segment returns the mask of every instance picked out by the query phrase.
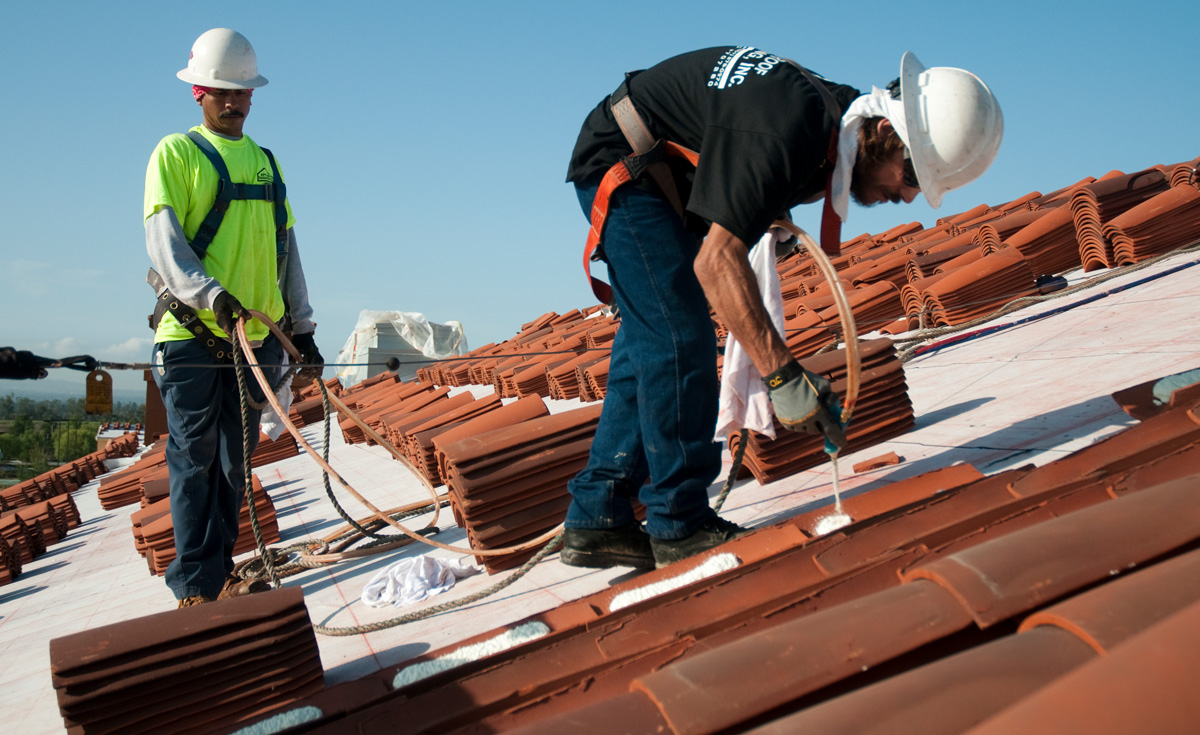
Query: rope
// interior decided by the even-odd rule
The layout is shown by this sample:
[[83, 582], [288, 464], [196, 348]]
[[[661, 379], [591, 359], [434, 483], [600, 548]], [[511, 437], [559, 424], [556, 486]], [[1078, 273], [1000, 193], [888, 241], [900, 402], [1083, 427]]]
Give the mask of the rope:
[[[375, 539], [383, 539], [388, 537], [366, 529], [349, 516], [336, 499], [331, 486], [329, 473], [322, 467], [323, 486], [327, 496], [338, 514], [350, 527], [363, 536]], [[327, 466], [329, 460], [330, 430], [332, 409], [327, 389], [323, 381], [317, 380], [323, 398], [324, 416], [324, 430], [322, 456]], [[431, 524], [429, 528], [437, 529], [436, 524]]]
[[[545, 543], [539, 551], [515, 572], [489, 588], [465, 597], [390, 620], [346, 628], [313, 625], [314, 630], [324, 635], [341, 636], [366, 633], [419, 620], [472, 603], [496, 593], [520, 579], [561, 544], [562, 535], [561, 525], [537, 539], [510, 547], [483, 550], [465, 549], [431, 541], [399, 524], [393, 517], [384, 513], [363, 498], [328, 465], [330, 403], [335, 404], [375, 440], [390, 451], [420, 477], [424, 478], [391, 444], [377, 434], [335, 397], [322, 388], [326, 410], [324, 450], [320, 458], [287, 417], [257, 364], [248, 364], [272, 406], [287, 428], [322, 467], [328, 495], [339, 513], [352, 529], [345, 535], [356, 534], [375, 539], [362, 548], [327, 555], [330, 541], [304, 541], [279, 550], [271, 550], [263, 542], [253, 504], [249, 457], [249, 399], [242, 370], [238, 372], [243, 424], [243, 451], [245, 458], [247, 492], [251, 521], [259, 551], [258, 562], [278, 589], [281, 574], [286, 577], [301, 571], [406, 545], [415, 540], [437, 547], [479, 556], [515, 553]], [[374, 513], [375, 519], [397, 528], [404, 536], [379, 536], [351, 519], [336, 501], [328, 482], [328, 474], [333, 474], [343, 486]], [[242, 365], [242, 350], [249, 350], [244, 321], [239, 319], [236, 326], [235, 361]], [[251, 310], [251, 315], [267, 324], [290, 353], [295, 354], [295, 348], [265, 315]], [[441, 501], [427, 481], [434, 502], [410, 510], [411, 515], [421, 513], [430, 506], [435, 512], [430, 527], [435, 528]], [[234, 569], [243, 578], [261, 575], [251, 562]], [[300, 551], [300, 560], [276, 566], [276, 556]]]
[[[269, 551], [263, 538], [258, 520], [253, 494], [252, 471], [250, 456], [251, 429], [250, 424], [250, 406], [254, 404], [250, 399], [246, 383], [244, 370], [239, 369], [236, 373], [239, 389], [242, 430], [242, 460], [244, 471], [244, 491], [253, 533], [261, 560], [268, 573], [274, 588], [278, 589], [281, 585]], [[235, 365], [244, 363], [241, 345], [235, 341], [233, 347]]]

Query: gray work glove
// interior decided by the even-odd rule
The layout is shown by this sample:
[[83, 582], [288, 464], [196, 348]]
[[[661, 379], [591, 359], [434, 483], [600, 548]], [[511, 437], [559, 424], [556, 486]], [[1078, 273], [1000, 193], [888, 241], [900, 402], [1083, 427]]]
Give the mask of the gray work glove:
[[781, 424], [789, 430], [816, 435], [825, 435], [827, 450], [840, 450], [846, 446], [847, 440], [840, 418], [841, 411], [837, 394], [833, 392], [830, 382], [821, 376], [803, 369], [798, 362], [792, 362], [764, 379], [767, 386], [774, 411]]
[[302, 385], [320, 379], [324, 364], [324, 360], [317, 347], [314, 338], [315, 332], [292, 335], [291, 340], [293, 344], [301, 354], [302, 362], [305, 366], [298, 373], [296, 379], [297, 383]]
[[241, 305], [237, 298], [227, 291], [223, 291], [217, 295], [214, 301], [213, 309], [218, 327], [225, 332], [231, 341], [234, 339], [236, 318], [240, 317], [244, 319], [250, 319], [248, 311]]

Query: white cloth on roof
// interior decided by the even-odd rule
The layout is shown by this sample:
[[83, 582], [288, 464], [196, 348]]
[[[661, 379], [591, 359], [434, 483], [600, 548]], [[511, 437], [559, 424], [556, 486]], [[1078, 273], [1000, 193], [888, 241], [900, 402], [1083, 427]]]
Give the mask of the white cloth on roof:
[[379, 608], [389, 606], [402, 607], [441, 593], [452, 588], [457, 580], [479, 573], [480, 569], [464, 559], [449, 560], [434, 558], [426, 555], [402, 560], [377, 573], [364, 587], [361, 597], [362, 602], [371, 607]]
[[883, 117], [888, 119], [906, 147], [909, 142], [902, 100], [892, 98], [890, 92], [873, 87], [871, 93], [857, 98], [852, 102], [843, 115], [839, 134], [837, 160], [832, 178], [832, 205], [834, 210], [844, 222], [848, 217], [849, 195], [852, 172], [857, 159], [859, 132], [864, 119], [872, 117]]
[[[714, 441], [722, 441], [743, 427], [775, 439], [775, 435], [772, 410], [767, 389], [758, 370], [734, 336], [730, 334], [726, 343], [719, 399], [719, 410]], [[770, 229], [749, 252], [749, 259], [763, 297], [765, 308], [776, 330], [783, 335], [783, 305], [779, 279], [775, 264], [775, 240], [782, 242], [791, 237], [790, 233], [780, 231], [778, 238]]]

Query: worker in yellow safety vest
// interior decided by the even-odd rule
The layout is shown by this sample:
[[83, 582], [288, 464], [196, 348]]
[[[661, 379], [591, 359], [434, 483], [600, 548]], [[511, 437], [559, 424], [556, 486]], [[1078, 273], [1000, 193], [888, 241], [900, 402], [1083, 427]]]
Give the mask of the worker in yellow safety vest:
[[[182, 607], [267, 588], [263, 581], [242, 581], [233, 575], [233, 556], [245, 486], [244, 468], [258, 441], [260, 412], [250, 407], [245, 418], [251, 427], [248, 451], [243, 449], [243, 421], [237, 373], [230, 368], [235, 321], [254, 309], [281, 323], [303, 356], [302, 380], [319, 377], [323, 361], [314, 341], [315, 328], [283, 177], [275, 157], [242, 132], [254, 90], [268, 83], [258, 72], [256, 55], [247, 38], [234, 30], [219, 28], [205, 32], [194, 42], [187, 66], [176, 75], [192, 85], [192, 95], [202, 111], [203, 122], [185, 134], [169, 134], [156, 146], [147, 167], [144, 212], [147, 249], [153, 266], [148, 279], [159, 298], [151, 326], [156, 331], [152, 372], [166, 407], [169, 436], [166, 449], [176, 556], [166, 571], [166, 582]], [[245, 360], [276, 367], [284, 360], [281, 345], [264, 324], [248, 320], [245, 328], [254, 350]], [[250, 398], [260, 406], [265, 397], [247, 370]], [[279, 368], [265, 367], [264, 372], [274, 381]]]

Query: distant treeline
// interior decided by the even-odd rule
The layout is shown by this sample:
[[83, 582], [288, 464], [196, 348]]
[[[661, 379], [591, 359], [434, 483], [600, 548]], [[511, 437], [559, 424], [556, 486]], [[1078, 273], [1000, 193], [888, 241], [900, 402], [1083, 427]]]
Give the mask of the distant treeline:
[[144, 404], [129, 402], [115, 402], [113, 414], [105, 416], [90, 416], [85, 413], [85, 400], [78, 398], [59, 400], [35, 400], [10, 394], [0, 398], [0, 476], [23, 480], [40, 474], [61, 463], [70, 461], [96, 450], [95, 438], [101, 422], [144, 423]]
[[26, 397], [17, 397], [10, 393], [0, 398], [0, 420], [14, 419], [20, 416], [25, 416], [35, 421], [61, 421], [73, 419], [97, 423], [110, 422], [127, 422], [144, 423], [144, 404], [133, 402], [114, 402], [112, 415], [103, 416], [86, 414], [84, 398], [37, 400]]

